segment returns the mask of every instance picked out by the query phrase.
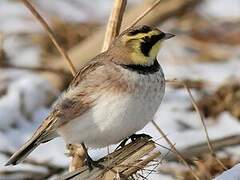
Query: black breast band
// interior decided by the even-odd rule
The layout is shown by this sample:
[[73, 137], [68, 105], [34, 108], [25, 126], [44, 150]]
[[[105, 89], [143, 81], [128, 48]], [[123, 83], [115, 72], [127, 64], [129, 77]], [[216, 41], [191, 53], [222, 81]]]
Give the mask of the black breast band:
[[157, 60], [155, 59], [153, 64], [149, 66], [139, 65], [139, 64], [137, 65], [133, 64], [127, 65], [121, 64], [122, 67], [129, 70], [134, 71], [140, 74], [152, 74], [156, 72], [160, 69], [160, 66]]

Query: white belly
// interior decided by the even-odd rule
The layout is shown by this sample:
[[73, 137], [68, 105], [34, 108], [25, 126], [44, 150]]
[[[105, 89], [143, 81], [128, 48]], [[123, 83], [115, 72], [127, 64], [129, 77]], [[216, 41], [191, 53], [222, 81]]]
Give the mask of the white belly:
[[158, 81], [157, 84], [147, 81], [145, 83], [141, 83], [140, 86], [145, 86], [139, 88], [139, 91], [132, 94], [125, 93], [123, 94], [114, 94], [110, 92], [103, 93], [97, 101], [96, 105], [87, 112], [77, 118], [58, 128], [58, 133], [64, 138], [67, 143], [80, 143], [84, 142], [88, 147], [96, 148], [97, 147], [103, 147], [120, 142], [123, 139], [131, 135], [137, 131], [141, 129], [152, 119], [160, 104], [164, 93], [164, 85]]

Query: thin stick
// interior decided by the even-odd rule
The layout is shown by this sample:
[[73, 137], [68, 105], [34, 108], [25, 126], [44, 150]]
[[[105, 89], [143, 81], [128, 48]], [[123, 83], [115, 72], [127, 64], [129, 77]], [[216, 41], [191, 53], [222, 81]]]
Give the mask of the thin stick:
[[212, 144], [208, 133], [207, 129], [202, 112], [200, 110], [194, 98], [193, 97], [191, 92], [189, 88], [185, 82], [184, 81], [180, 81], [176, 79], [172, 80], [166, 80], [167, 83], [177, 83], [183, 86], [187, 91], [191, 100], [191, 102], [195, 110], [199, 116], [199, 118], [203, 127], [207, 141], [208, 147], [211, 154], [221, 166], [224, 170], [227, 170], [227, 168], [217, 157]]
[[160, 126], [157, 125], [155, 121], [152, 120], [151, 122], [163, 137], [165, 140], [169, 145], [176, 156], [186, 167], [188, 167], [192, 175], [196, 180], [200, 180], [196, 174], [193, 170], [191, 166], [189, 165], [181, 154], [175, 147], [169, 139], [168, 137], [167, 139], [167, 137], [160, 127]]
[[160, 4], [161, 0], [156, 0], [153, 4], [140, 15], [129, 27], [130, 28], [134, 26], [140, 21], [148, 14], [156, 7]]
[[115, 1], [111, 14], [109, 18], [105, 35], [104, 44], [103, 42], [102, 52], [106, 51], [109, 47], [111, 43], [119, 33], [122, 22], [122, 18], [126, 7], [127, 1], [128, 0], [115, 0]]
[[64, 49], [57, 40], [56, 36], [55, 35], [49, 26], [46, 22], [37, 11], [28, 0], [22, 0], [22, 1], [26, 7], [30, 10], [33, 15], [40, 23], [44, 28], [52, 41], [61, 55], [64, 59], [69, 67], [70, 70], [73, 76], [75, 76], [76, 72], [76, 70], [72, 63], [72, 62]]

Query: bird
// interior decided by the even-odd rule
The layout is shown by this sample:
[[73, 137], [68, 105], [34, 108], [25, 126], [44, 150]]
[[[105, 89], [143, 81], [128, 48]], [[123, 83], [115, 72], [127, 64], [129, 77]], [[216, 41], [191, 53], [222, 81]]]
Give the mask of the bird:
[[[128, 29], [122, 32], [111, 44], [108, 50], [96, 56], [81, 67], [70, 83], [68, 88], [61, 94], [52, 107], [50, 113], [41, 124], [30, 139], [17, 151], [13, 154], [5, 165], [15, 165], [21, 162], [37, 147], [41, 144], [49, 141], [59, 136], [63, 138], [66, 144], [81, 144], [89, 148], [100, 148], [115, 144], [143, 129], [148, 122], [152, 119], [162, 101], [165, 91], [165, 79], [163, 71], [157, 59], [158, 53], [162, 45], [162, 42], [175, 36], [174, 34], [164, 32], [155, 27], [144, 25], [140, 25]], [[94, 162], [86, 151], [90, 164]]]

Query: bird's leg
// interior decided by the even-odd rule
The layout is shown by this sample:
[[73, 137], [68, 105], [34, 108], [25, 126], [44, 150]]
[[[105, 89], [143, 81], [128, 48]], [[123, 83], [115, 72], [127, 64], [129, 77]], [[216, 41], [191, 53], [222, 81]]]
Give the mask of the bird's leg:
[[86, 156], [86, 163], [90, 171], [93, 170], [93, 167], [98, 167], [96, 168], [104, 169], [105, 167], [97, 161], [94, 161], [89, 155], [87, 151], [87, 149], [84, 143], [82, 143], [82, 146], [85, 152]]
[[125, 139], [117, 146], [116, 150], [125, 146], [127, 141], [128, 141], [130, 138], [132, 142], [133, 142], [140, 138], [145, 139], [149, 139], [153, 138], [149, 135], [143, 133], [141, 134], [134, 134], [130, 136]]

